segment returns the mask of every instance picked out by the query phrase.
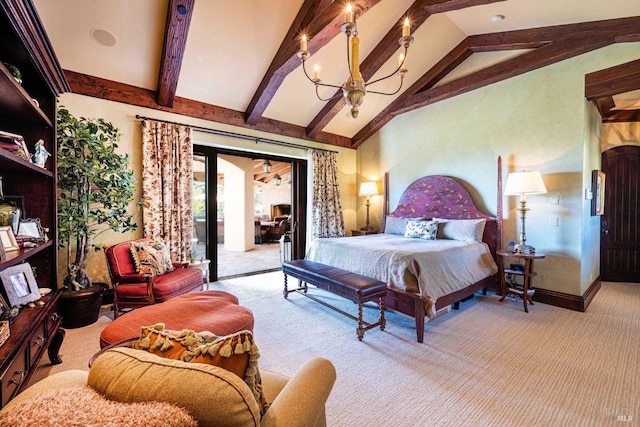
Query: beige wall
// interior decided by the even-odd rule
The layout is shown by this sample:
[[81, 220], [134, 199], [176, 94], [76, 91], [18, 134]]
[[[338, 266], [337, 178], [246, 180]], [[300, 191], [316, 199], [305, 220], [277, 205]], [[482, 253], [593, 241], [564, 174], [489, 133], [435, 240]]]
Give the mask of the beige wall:
[[[131, 166], [134, 171], [137, 182], [135, 199], [141, 198], [141, 149], [142, 143], [140, 121], [134, 117], [139, 115], [166, 120], [267, 138], [313, 147], [338, 151], [338, 163], [340, 187], [347, 228], [355, 227], [356, 200], [355, 196], [356, 178], [356, 151], [286, 137], [248, 130], [164, 112], [73, 94], [63, 94], [60, 98], [60, 104], [65, 105], [73, 115], [102, 118], [113, 123], [118, 127], [122, 135], [118, 151], [131, 154]], [[194, 131], [193, 138], [194, 142], [211, 145], [224, 146], [246, 151], [255, 151], [301, 158], [306, 158], [306, 150], [263, 144], [224, 137]], [[110, 282], [103, 253], [97, 252], [90, 256], [88, 267], [89, 277], [96, 282]], [[136, 232], [128, 234], [109, 232], [103, 234], [96, 239], [97, 244], [110, 244], [125, 240], [142, 236], [141, 212], [133, 204], [130, 211], [136, 213], [140, 227]], [[58, 280], [59, 286], [66, 275], [66, 251], [61, 250], [60, 255]]]
[[[470, 191], [480, 208], [490, 214], [496, 215], [497, 199], [497, 157], [503, 156], [503, 181], [509, 172], [538, 169], [542, 174], [549, 194], [528, 196], [527, 242], [549, 256], [538, 264], [535, 286], [575, 295], [582, 295], [599, 272], [597, 218], [590, 216], [590, 202], [584, 198], [584, 190], [590, 187], [591, 170], [599, 167], [598, 116], [584, 99], [584, 74], [637, 59], [640, 43], [615, 45], [571, 59], [398, 116], [358, 149], [359, 175], [367, 179], [380, 179], [386, 170], [390, 172], [390, 206], [393, 211], [404, 188], [420, 176], [435, 174], [451, 175], [461, 181]], [[516, 197], [504, 197], [504, 242], [517, 241], [518, 223]], [[372, 207], [371, 220], [378, 229], [381, 223], [381, 207], [379, 199]], [[559, 218], [558, 227], [550, 227], [550, 219]], [[359, 206], [359, 222], [363, 222], [364, 208]], [[550, 203], [555, 196], [559, 196], [559, 204]]]

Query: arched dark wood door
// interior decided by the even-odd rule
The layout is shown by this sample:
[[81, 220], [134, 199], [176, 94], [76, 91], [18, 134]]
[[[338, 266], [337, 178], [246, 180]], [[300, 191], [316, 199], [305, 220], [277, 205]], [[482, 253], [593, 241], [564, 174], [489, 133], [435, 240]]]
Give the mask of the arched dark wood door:
[[605, 151], [602, 155], [602, 171], [606, 173], [605, 188], [605, 204], [604, 213], [601, 217], [601, 246], [600, 250], [601, 264], [601, 279], [605, 281], [620, 281], [640, 283], [640, 155], [640, 146], [622, 146]]

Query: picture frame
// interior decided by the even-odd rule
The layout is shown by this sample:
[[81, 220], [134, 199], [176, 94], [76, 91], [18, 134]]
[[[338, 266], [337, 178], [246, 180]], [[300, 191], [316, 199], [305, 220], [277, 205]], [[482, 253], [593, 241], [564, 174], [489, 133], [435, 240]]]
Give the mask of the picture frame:
[[11, 226], [0, 226], [0, 240], [4, 248], [4, 252], [16, 251], [20, 249], [17, 241], [13, 233]]
[[604, 214], [605, 204], [605, 192], [606, 174], [599, 170], [592, 170], [592, 195], [591, 216], [600, 216]]
[[21, 219], [16, 237], [17, 242], [41, 242], [45, 240], [44, 230], [42, 226], [39, 218], [27, 218], [25, 219]]
[[6, 252], [3, 244], [1, 239], [0, 241], [0, 262], [2, 262], [6, 261], [7, 257]]
[[33, 272], [29, 263], [23, 263], [8, 268], [0, 272], [0, 279], [7, 295], [8, 302], [11, 307], [23, 305], [39, 300], [41, 297]]

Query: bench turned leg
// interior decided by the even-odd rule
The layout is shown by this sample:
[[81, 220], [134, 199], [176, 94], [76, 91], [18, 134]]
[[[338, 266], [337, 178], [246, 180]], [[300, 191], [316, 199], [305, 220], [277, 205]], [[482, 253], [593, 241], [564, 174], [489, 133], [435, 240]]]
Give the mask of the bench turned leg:
[[385, 298], [383, 295], [380, 299], [379, 305], [380, 309], [380, 320], [379, 318], [380, 325], [380, 329], [384, 332], [386, 324], [385, 313]]
[[363, 304], [362, 302], [358, 302], [358, 322], [357, 331], [358, 341], [362, 341], [364, 334], [365, 331], [363, 325]]
[[284, 275], [284, 288], [283, 295], [285, 299], [288, 299], [288, 293], [289, 295], [288, 288], [288, 277], [285, 273]]

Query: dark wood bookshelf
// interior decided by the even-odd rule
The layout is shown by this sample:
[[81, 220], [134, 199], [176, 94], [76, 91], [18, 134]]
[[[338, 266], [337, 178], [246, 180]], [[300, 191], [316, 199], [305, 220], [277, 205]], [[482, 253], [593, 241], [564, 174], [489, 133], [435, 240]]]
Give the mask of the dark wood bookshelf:
[[[37, 218], [46, 230], [48, 240], [33, 247], [6, 252], [6, 256], [0, 262], [0, 272], [27, 262], [33, 269], [38, 287], [49, 289], [49, 293], [41, 298], [41, 305], [19, 307], [17, 315], [9, 320], [10, 337], [0, 346], [0, 408], [27, 386], [42, 356], [47, 353], [52, 363], [60, 363], [58, 352], [64, 336], [58, 311], [58, 302], [61, 293], [57, 285], [57, 261], [56, 142], [56, 102], [58, 94], [68, 91], [68, 86], [31, 0], [0, 0], [0, 130], [23, 137], [28, 150], [32, 151], [37, 141], [42, 140], [46, 149], [51, 155], [43, 168], [7, 149], [0, 148], [0, 173], [2, 177], [4, 194], [23, 198], [23, 218]], [[18, 82], [4, 64], [6, 62], [17, 67], [22, 75], [22, 83]], [[9, 301], [3, 283], [0, 292], [4, 301]]]

